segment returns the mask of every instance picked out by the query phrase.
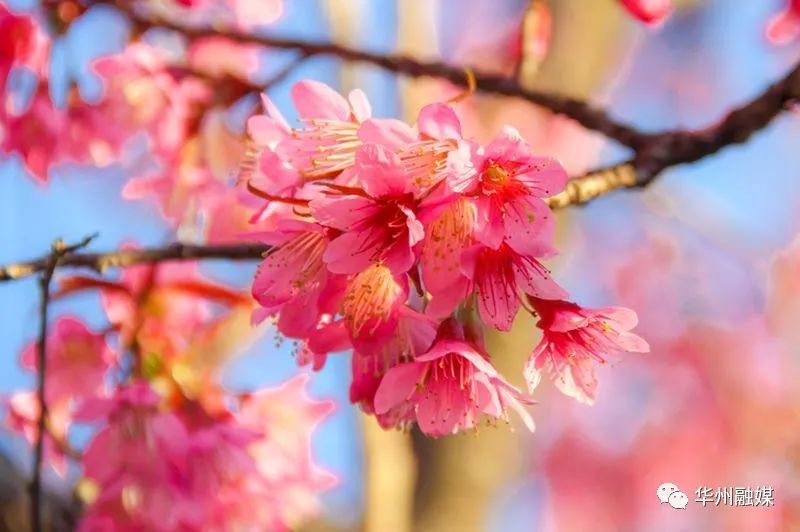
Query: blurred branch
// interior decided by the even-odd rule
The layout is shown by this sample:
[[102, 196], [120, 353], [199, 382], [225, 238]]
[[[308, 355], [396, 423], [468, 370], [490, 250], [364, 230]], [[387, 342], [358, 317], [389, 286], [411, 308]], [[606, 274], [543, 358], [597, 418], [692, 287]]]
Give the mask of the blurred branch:
[[48, 321], [48, 309], [50, 298], [50, 283], [60, 260], [69, 253], [73, 253], [86, 246], [95, 238], [96, 234], [87, 237], [75, 245], [67, 246], [59, 239], [53, 244], [51, 253], [44, 259], [39, 282], [41, 295], [40, 306], [40, 325], [37, 354], [38, 369], [37, 376], [37, 393], [39, 409], [37, 423], [32, 480], [30, 486], [30, 513], [31, 527], [34, 532], [41, 532], [42, 528], [41, 495], [41, 473], [43, 458], [44, 440], [47, 429], [47, 423], [48, 411], [46, 397], [46, 348]]
[[[253, 44], [273, 48], [298, 50], [306, 56], [331, 55], [349, 61], [368, 63], [393, 72], [414, 77], [433, 77], [445, 79], [458, 86], [468, 87], [469, 83], [463, 67], [450, 65], [437, 61], [423, 61], [400, 55], [375, 53], [329, 42], [313, 42], [297, 39], [245, 33], [230, 29], [188, 27], [178, 23], [139, 12], [130, 2], [108, 0], [101, 0], [93, 3], [113, 5], [129, 17], [138, 29], [157, 27], [173, 30], [191, 39], [214, 37], [223, 37], [242, 44]], [[584, 101], [549, 93], [524, 88], [512, 77], [501, 76], [475, 71], [477, 90], [484, 92], [518, 97], [573, 119], [588, 129], [596, 131], [626, 146], [637, 149], [648, 141], [649, 135], [611, 118], [606, 111]]]
[[[616, 188], [644, 186], [649, 183], [663, 170], [673, 166], [698, 160], [714, 153], [729, 145], [743, 143], [754, 133], [765, 127], [794, 100], [800, 98], [800, 63], [781, 80], [768, 87], [763, 93], [744, 105], [732, 111], [718, 123], [702, 130], [673, 130], [656, 133], [647, 133], [612, 119], [608, 112], [581, 100], [525, 88], [513, 78], [474, 71], [477, 91], [518, 97], [573, 119], [586, 127], [633, 149], [635, 154], [631, 161], [595, 172], [576, 180], [571, 193], [551, 202], [558, 207], [583, 203]], [[433, 77], [445, 79], [458, 86], [468, 87], [469, 81], [464, 68], [436, 61], [421, 61], [403, 55], [381, 54], [329, 42], [310, 42], [302, 40], [250, 34], [229, 30], [186, 27], [177, 23], [140, 13], [127, 2], [107, 1], [129, 16], [140, 28], [161, 27], [177, 31], [190, 38], [223, 37], [236, 42], [261, 45], [274, 48], [299, 50], [303, 58], [319, 55], [332, 55], [347, 61], [365, 62], [396, 73], [416, 77]], [[632, 164], [635, 171], [635, 179], [629, 180], [627, 164]], [[625, 179], [621, 180], [618, 170], [626, 168]], [[578, 201], [567, 200], [573, 197]]]
[[772, 120], [800, 99], [800, 62], [781, 79], [772, 84], [759, 95], [740, 107], [734, 109], [714, 125], [700, 130], [674, 130], [652, 135], [650, 140], [638, 150], [632, 159], [612, 166], [592, 171], [583, 176], [575, 177], [568, 182], [564, 191], [548, 199], [548, 204], [554, 209], [584, 204], [593, 199], [620, 188], [640, 188], [649, 185], [666, 169], [683, 164], [694, 162], [714, 154], [729, 146], [745, 143], [750, 137], [770, 124]]
[[[254, 243], [222, 245], [195, 245], [175, 243], [162, 247], [117, 250], [106, 253], [79, 253], [71, 251], [63, 253], [58, 263], [58, 267], [88, 268], [100, 273], [109, 268], [130, 266], [135, 264], [154, 263], [177, 260], [214, 259], [245, 260], [259, 260], [268, 249], [266, 245]], [[45, 270], [50, 263], [51, 255], [27, 262], [0, 267], [0, 282], [23, 278]]]

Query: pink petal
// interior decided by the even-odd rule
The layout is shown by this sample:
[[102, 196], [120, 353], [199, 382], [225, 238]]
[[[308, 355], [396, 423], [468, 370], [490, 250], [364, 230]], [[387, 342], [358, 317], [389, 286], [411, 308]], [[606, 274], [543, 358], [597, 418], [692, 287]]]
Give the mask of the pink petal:
[[596, 398], [597, 380], [595, 375], [594, 364], [591, 360], [584, 358], [576, 358], [571, 364], [564, 363], [554, 380], [554, 384], [562, 393], [582, 403], [593, 405]]
[[390, 369], [383, 377], [375, 394], [374, 403], [375, 412], [378, 414], [383, 414], [407, 400], [412, 395], [425, 367], [421, 364], [415, 363], [404, 363]]
[[[344, 233], [330, 242], [323, 256], [323, 260], [328, 264], [328, 268], [332, 273], [353, 274], [362, 271], [380, 257], [380, 249], [375, 246], [365, 246], [364, 242], [382, 240], [383, 228], [374, 227], [364, 231]], [[407, 258], [393, 258], [394, 266], [397, 267], [401, 261], [407, 261]], [[402, 251], [403, 245], [398, 248]]]
[[389, 248], [383, 251], [381, 258], [389, 269], [395, 274], [402, 274], [408, 271], [414, 264], [416, 260], [416, 256], [413, 250], [406, 241], [398, 240], [393, 242]]
[[521, 182], [531, 194], [540, 197], [549, 197], [563, 190], [569, 178], [568, 174], [562, 165], [554, 159], [546, 157], [535, 157], [525, 154], [522, 158], [526, 166], [531, 168], [526, 171], [521, 171], [514, 177]]
[[356, 170], [360, 183], [368, 194], [375, 198], [387, 196], [399, 196], [405, 193], [409, 181], [400, 158], [383, 146], [369, 142], [361, 146], [356, 153]]
[[308, 348], [315, 353], [322, 354], [345, 351], [352, 348], [348, 331], [343, 320], [339, 320], [320, 327], [314, 332], [309, 335], [308, 344]]
[[555, 230], [555, 223], [550, 208], [541, 200], [533, 196], [520, 196], [506, 204], [504, 224], [504, 232], [506, 241], [511, 248], [518, 253], [538, 257], [545, 257], [554, 253], [551, 244]]
[[370, 103], [365, 93], [360, 89], [353, 89], [348, 96], [348, 100], [352, 109], [355, 120], [360, 123], [365, 121], [370, 118], [372, 111]]
[[447, 184], [452, 191], [460, 193], [471, 191], [478, 184], [479, 178], [479, 174], [477, 168], [482, 165], [483, 159], [479, 154], [480, 148], [478, 144], [470, 141], [461, 141], [455, 150], [450, 151], [447, 160]]
[[322, 196], [311, 200], [310, 207], [312, 215], [320, 224], [340, 230], [350, 230], [353, 226], [376, 214], [380, 207], [370, 199], [359, 196]]
[[537, 388], [541, 381], [542, 377], [542, 372], [540, 368], [541, 364], [544, 359], [544, 353], [548, 344], [546, 339], [542, 338], [537, 346], [526, 360], [523, 370], [523, 375], [525, 379], [528, 391], [532, 393]]
[[296, 83], [291, 90], [291, 97], [300, 116], [307, 119], [326, 119], [348, 121], [350, 116], [350, 107], [344, 97], [324, 83], [312, 80], [306, 80]]
[[519, 257], [513, 264], [514, 276], [518, 285], [522, 291], [537, 298], [554, 300], [567, 298], [568, 294], [564, 289], [557, 284], [543, 265], [534, 259], [526, 257]]
[[358, 138], [364, 142], [370, 142], [379, 144], [395, 151], [416, 141], [416, 137], [413, 130], [404, 122], [394, 119], [369, 119], [362, 124], [358, 132]]
[[461, 125], [453, 109], [448, 105], [441, 103], [434, 103], [426, 106], [421, 109], [417, 120], [417, 125], [420, 132], [428, 137], [441, 140], [448, 139], [461, 139]]
[[455, 278], [455, 282], [448, 287], [437, 289], [435, 293], [432, 293], [432, 298], [429, 302], [425, 310], [426, 314], [436, 318], [442, 318], [451, 314], [467, 296], [470, 283], [468, 279], [462, 275], [450, 275]]
[[630, 330], [636, 327], [638, 323], [638, 317], [635, 311], [631, 309], [623, 307], [605, 307], [607, 308], [598, 309], [598, 313], [607, 319], [616, 322], [622, 330]]
[[480, 316], [485, 323], [502, 331], [509, 331], [520, 306], [519, 296], [516, 292], [516, 287], [509, 285], [506, 278], [498, 272], [487, 273], [476, 280], [478, 305]]
[[494, 160], [520, 160], [529, 158], [531, 153], [530, 147], [520, 134], [518, 130], [507, 125], [502, 127], [500, 132], [490, 143], [486, 148], [486, 158]]
[[481, 196], [475, 200], [477, 219], [475, 231], [475, 238], [487, 246], [495, 249], [499, 248], [505, 236], [506, 232], [504, 221], [503, 212], [495, 199], [491, 197]]

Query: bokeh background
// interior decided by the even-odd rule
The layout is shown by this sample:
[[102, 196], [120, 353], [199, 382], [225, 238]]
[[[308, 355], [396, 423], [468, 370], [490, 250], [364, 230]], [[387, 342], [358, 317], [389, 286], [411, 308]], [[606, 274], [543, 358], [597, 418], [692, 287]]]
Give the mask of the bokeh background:
[[[669, 170], [646, 190], [611, 194], [585, 207], [558, 213], [560, 256], [551, 263], [558, 279], [583, 306], [628, 305], [640, 314], [639, 334], [651, 343], [650, 355], [630, 355], [600, 370], [601, 390], [595, 407], [577, 404], [545, 383], [536, 393], [535, 434], [503, 426], [432, 442], [402, 433], [380, 433], [347, 403], [348, 355], [332, 356], [327, 367], [311, 379], [313, 395], [337, 400], [337, 412], [317, 430], [314, 446], [320, 462], [339, 476], [340, 485], [325, 496], [325, 512], [308, 530], [353, 530], [374, 522], [383, 529], [527, 531], [800, 530], [800, 149], [800, 117], [789, 111], [749, 142], [692, 165]], [[780, 77], [797, 59], [800, 45], [775, 46], [763, 37], [768, 18], [784, 6], [781, 0], [684, 0], [663, 26], [651, 29], [629, 19], [614, 0], [551, 0], [553, 35], [545, 58], [521, 69], [522, 80], [531, 86], [587, 99], [610, 108], [615, 117], [648, 130], [706, 126]], [[529, 2], [519, 0], [485, 1], [286, 0], [270, 32], [316, 40], [328, 39], [373, 50], [405, 53], [507, 74], [518, 60], [519, 22]], [[71, 242], [98, 230], [93, 250], [113, 249], [129, 241], [151, 246], [173, 240], [175, 232], [150, 201], [122, 201], [120, 191], [131, 174], [124, 168], [59, 167], [45, 187], [27, 176], [21, 163], [13, 158], [0, 161], [0, 264], [38, 256], [59, 236]], [[556, 155], [573, 174], [619, 160], [626, 153], [566, 120], [518, 100], [476, 94], [456, 105], [467, 134], [487, 140], [505, 123], [516, 126], [539, 152]], [[437, 80], [404, 80], [378, 69], [321, 57], [308, 60], [270, 90], [270, 95], [292, 119], [288, 90], [295, 80], [314, 77], [343, 90], [361, 86], [370, 97], [377, 115], [412, 118], [423, 104], [448, 98], [459, 91]], [[101, 8], [91, 11], [54, 51], [53, 80], [76, 79], [85, 98], [97, 98], [102, 88], [87, 66], [92, 57], [122, 48], [125, 25], [113, 11]], [[17, 353], [36, 335], [38, 294], [33, 278], [0, 286], [0, 394], [33, 385], [31, 376], [20, 371]], [[240, 390], [281, 381], [297, 371], [288, 345], [276, 349], [272, 331], [262, 330], [233, 353], [223, 375], [227, 386]], [[776, 505], [769, 508], [704, 507], [694, 502], [696, 488], [772, 486]], [[521, 318], [510, 335], [492, 337], [491, 346], [496, 362], [513, 382], [537, 337], [532, 323]], [[97, 328], [103, 324], [97, 296], [85, 295], [54, 303], [54, 314], [79, 314]], [[247, 287], [255, 266], [212, 263], [201, 266], [213, 278]], [[683, 512], [659, 504], [654, 491], [663, 482], [675, 482], [691, 499]], [[0, 450], [23, 468], [31, 462], [27, 445], [0, 429]], [[264, 76], [280, 70], [292, 56], [272, 51], [260, 61]], [[48, 475], [50, 487], [67, 491], [70, 482]]]

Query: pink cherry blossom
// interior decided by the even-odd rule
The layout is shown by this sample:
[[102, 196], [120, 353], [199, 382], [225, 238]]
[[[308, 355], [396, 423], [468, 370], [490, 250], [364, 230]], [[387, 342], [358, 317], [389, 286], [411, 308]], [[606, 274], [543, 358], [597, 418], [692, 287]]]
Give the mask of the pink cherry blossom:
[[567, 301], [555, 301], [532, 298], [530, 300], [540, 319], [537, 325], [543, 332], [543, 338], [526, 362], [524, 372], [530, 391], [537, 387], [543, 373], [548, 374], [561, 392], [583, 403], [594, 404], [597, 384], [594, 368], [596, 362], [605, 363], [607, 357], [619, 352], [649, 352], [649, 347], [646, 341], [629, 331], [637, 325], [637, 314], [628, 308], [612, 307], [596, 309], [586, 309]]
[[[491, 364], [482, 349], [459, 334], [460, 325], [449, 322], [444, 325], [445, 333], [440, 335], [429, 351], [409, 362], [392, 367], [382, 378], [375, 395], [375, 411], [379, 414], [386, 414], [396, 408], [408, 408], [412, 410], [420, 430], [429, 436], [442, 436], [475, 427], [481, 415], [485, 414], [491, 418], [508, 420], [507, 408], [517, 411], [529, 429], [533, 430], [533, 421], [522, 405], [533, 402], [504, 379]], [[447, 331], [451, 327], [455, 332]]]
[[482, 321], [500, 330], [506, 331], [510, 329], [525, 294], [545, 299], [557, 299], [567, 296], [566, 292], [557, 284], [545, 267], [534, 258], [519, 254], [509, 244], [503, 244], [497, 249], [477, 245], [465, 252], [463, 258], [463, 271], [470, 281], [476, 297], [478, 308]]
[[[43, 437], [44, 460], [61, 476], [66, 476], [66, 466], [65, 445], [68, 439], [68, 431], [72, 421], [69, 402], [62, 401], [54, 403], [48, 403], [46, 432]], [[23, 436], [29, 444], [34, 445], [38, 438], [40, 410], [39, 400], [37, 392], [16, 392], [5, 398], [0, 399], [0, 403], [6, 408], [6, 415], [4, 423], [8, 429]]]
[[185, 509], [178, 475], [187, 465], [188, 436], [185, 426], [174, 413], [159, 411], [159, 398], [147, 383], [137, 381], [128, 386], [119, 387], [112, 398], [88, 400], [76, 415], [76, 421], [101, 421], [107, 424], [95, 434], [83, 455], [84, 475], [99, 486], [99, 496], [86, 509], [80, 528], [87, 531], [96, 529], [98, 523], [109, 522], [121, 530], [150, 530], [165, 531], [177, 529]]
[[386, 413], [376, 414], [374, 406], [375, 394], [384, 374], [398, 364], [412, 360], [428, 351], [436, 337], [437, 327], [436, 321], [403, 305], [396, 313], [397, 317], [396, 322], [391, 330], [380, 335], [365, 335], [352, 339], [353, 348], [352, 363], [352, 379], [349, 392], [350, 401], [354, 404], [358, 404], [364, 412], [375, 414], [378, 421], [383, 427], [401, 426], [413, 421], [413, 413], [408, 409], [394, 409]]
[[477, 211], [476, 238], [488, 246], [498, 248], [504, 240], [517, 252], [534, 256], [545, 256], [552, 254], [551, 243], [554, 230], [554, 222], [549, 208], [542, 199], [562, 191], [568, 177], [562, 166], [555, 160], [532, 155], [530, 147], [512, 127], [506, 127], [485, 149], [471, 142], [463, 142], [459, 150], [451, 153], [449, 184], [454, 191], [473, 197]]
[[424, 238], [424, 229], [415, 212], [417, 207], [407, 174], [398, 156], [382, 146], [375, 144], [366, 144], [358, 150], [355, 168], [362, 188], [341, 188], [330, 185], [331, 190], [325, 195], [310, 202], [311, 214], [322, 224], [339, 230], [343, 233], [332, 240], [325, 253], [324, 258], [330, 270], [337, 273], [357, 273], [376, 261], [382, 261], [389, 269], [398, 274], [406, 272], [416, 260], [415, 247]]
[[359, 90], [352, 91], [346, 99], [325, 84], [310, 80], [297, 83], [292, 89], [292, 98], [303, 123], [304, 127], [292, 130], [292, 138], [288, 145], [282, 148], [289, 156], [289, 161], [307, 179], [313, 179], [334, 177], [354, 164], [356, 151], [361, 144], [358, 135], [360, 124], [371, 116], [371, 107], [364, 93]]
[[296, 526], [298, 521], [316, 514], [319, 508], [318, 494], [334, 486], [337, 481], [333, 475], [322, 469], [314, 462], [310, 447], [312, 430], [334, 409], [331, 401], [319, 401], [311, 399], [306, 391], [309, 378], [308, 374], [300, 374], [275, 388], [259, 390], [244, 397], [237, 418], [242, 426], [251, 430], [264, 433], [264, 437], [253, 443], [248, 450], [256, 461], [258, 470], [268, 484], [283, 527], [267, 529], [285, 530]]
[[[46, 398], [48, 405], [52, 405], [92, 397], [101, 392], [105, 375], [114, 361], [114, 357], [103, 335], [90, 331], [86, 325], [77, 318], [66, 316], [60, 318], [51, 326], [46, 345], [47, 349], [46, 358], [47, 367]], [[21, 363], [27, 370], [38, 371], [38, 342], [33, 342], [26, 347], [21, 356]]]

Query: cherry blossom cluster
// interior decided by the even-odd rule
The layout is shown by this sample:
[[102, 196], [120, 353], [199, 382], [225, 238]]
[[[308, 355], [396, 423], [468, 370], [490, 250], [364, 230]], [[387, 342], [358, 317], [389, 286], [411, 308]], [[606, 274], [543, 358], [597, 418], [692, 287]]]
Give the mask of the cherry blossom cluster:
[[524, 406], [533, 400], [506, 380], [493, 366], [482, 339], [487, 328], [507, 332], [521, 307], [536, 316], [544, 336], [524, 367], [530, 392], [537, 386], [543, 372], [552, 378], [563, 392], [585, 403], [595, 400], [594, 364], [620, 351], [647, 352], [647, 343], [629, 331], [637, 322], [631, 310], [612, 308], [589, 310], [567, 301], [567, 292], [553, 279], [541, 260], [553, 256], [554, 219], [545, 199], [563, 190], [568, 176], [557, 160], [536, 155], [515, 129], [506, 127], [486, 146], [464, 136], [456, 114], [448, 104], [434, 103], [420, 110], [415, 127], [394, 119], [373, 118], [366, 96], [357, 89], [345, 98], [323, 83], [305, 80], [293, 86], [292, 97], [300, 117], [300, 126], [292, 129], [266, 95], [263, 99], [265, 114], [252, 117], [247, 125], [256, 149], [246, 168], [251, 192], [265, 201], [252, 220], [265, 230], [256, 235], [271, 247], [258, 269], [251, 292], [261, 307], [254, 315], [256, 322], [272, 316], [281, 334], [301, 341], [297, 360], [320, 370], [330, 352], [352, 349], [351, 400], [386, 426], [406, 427], [415, 422], [424, 433], [437, 437], [476, 426], [481, 417], [507, 419], [509, 410], [516, 410], [530, 429], [534, 426]]
[[[85, 290], [99, 290], [109, 325], [104, 331], [95, 331], [73, 316], [57, 318], [47, 339], [45, 383], [47, 413], [46, 433], [43, 439], [46, 462], [62, 475], [67, 473], [67, 458], [77, 460], [82, 470], [77, 492], [86, 504], [78, 529], [84, 531], [167, 531], [288, 530], [318, 511], [318, 495], [335, 484], [336, 479], [313, 462], [310, 449], [311, 430], [332, 410], [332, 402], [312, 400], [306, 392], [308, 374], [300, 374], [277, 387], [233, 394], [220, 386], [216, 373], [224, 351], [219, 346], [238, 330], [249, 327], [250, 302], [245, 295], [201, 278], [192, 264], [129, 267], [117, 281], [87, 277], [70, 277], [61, 284], [58, 297]], [[6, 426], [35, 442], [40, 411], [35, 392], [19, 392], [7, 398]], [[95, 428], [91, 438], [81, 451], [72, 446], [71, 429], [77, 424]], [[32, 371], [38, 371], [37, 345], [33, 343], [22, 352], [21, 365]]]
[[[39, 182], [46, 183], [54, 172], [70, 163], [103, 167], [116, 164], [135, 176], [127, 182], [122, 194], [125, 199], [156, 199], [165, 218], [176, 224], [204, 224], [202, 236], [219, 240], [244, 226], [245, 215], [240, 216], [242, 224], [233, 230], [238, 204], [237, 193], [230, 178], [244, 151], [241, 135], [228, 119], [229, 107], [247, 93], [247, 79], [259, 69], [258, 48], [212, 37], [194, 39], [181, 48], [168, 52], [153, 39], [132, 42], [119, 52], [99, 58], [91, 64], [91, 71], [105, 87], [101, 98], [93, 103], [85, 101], [74, 85], [65, 93], [66, 105], [56, 105], [51, 96], [59, 91], [50, 86], [52, 39], [39, 13], [13, 13], [0, 1], [0, 154], [18, 156], [30, 174]], [[273, 3], [272, 19], [281, 14], [280, 2], [226, 1], [207, 1], [182, 4], [177, 2], [161, 2], [152, 4], [162, 18], [203, 21], [212, 12], [215, 19], [237, 21], [258, 5], [263, 15]], [[230, 90], [215, 94], [213, 83], [223, 79]], [[249, 16], [247, 26], [264, 23], [267, 19]]]

